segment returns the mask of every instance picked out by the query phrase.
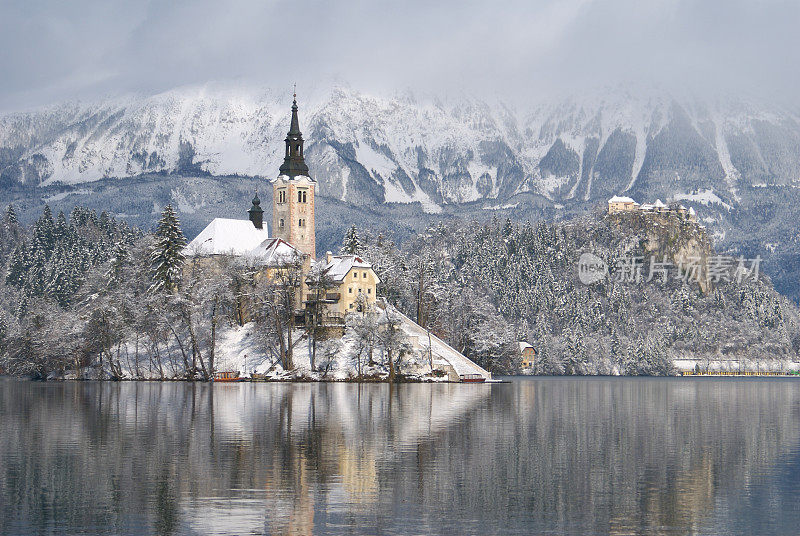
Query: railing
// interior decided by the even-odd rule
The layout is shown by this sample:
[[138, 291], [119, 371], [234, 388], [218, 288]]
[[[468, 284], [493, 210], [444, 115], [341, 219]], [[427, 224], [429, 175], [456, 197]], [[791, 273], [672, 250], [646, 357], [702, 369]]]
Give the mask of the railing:
[[330, 325], [337, 326], [341, 325], [345, 325], [345, 319], [343, 314], [337, 313], [328, 313], [319, 317], [320, 325], [326, 326]]
[[682, 371], [681, 376], [800, 376], [800, 372], [796, 371], [703, 371], [699, 372], [693, 371]]
[[[337, 327], [345, 325], [345, 318], [343, 314], [337, 313], [327, 313], [317, 315], [317, 326], [322, 327], [329, 327], [333, 326]], [[307, 313], [305, 322], [307, 327], [312, 325], [313, 319], [311, 315]]]

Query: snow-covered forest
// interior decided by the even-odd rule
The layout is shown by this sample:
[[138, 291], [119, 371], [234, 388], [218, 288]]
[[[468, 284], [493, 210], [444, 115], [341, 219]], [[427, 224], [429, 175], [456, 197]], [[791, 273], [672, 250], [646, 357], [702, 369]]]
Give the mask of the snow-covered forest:
[[[640, 219], [623, 222], [598, 214], [564, 223], [517, 224], [507, 221], [442, 223], [398, 245], [386, 233], [352, 227], [342, 239], [341, 252], [359, 254], [372, 263], [381, 280], [379, 291], [389, 303], [481, 366], [498, 374], [520, 371], [519, 341], [529, 341], [537, 351], [534, 374], [671, 375], [675, 359], [691, 359], [700, 363], [723, 359], [753, 366], [763, 360], [782, 362], [797, 361], [800, 344], [800, 323], [796, 306], [776, 292], [764, 276], [715, 283], [704, 291], [695, 282], [682, 280], [623, 282], [612, 276], [587, 286], [578, 280], [577, 263], [581, 253], [592, 252], [611, 266], [622, 256], [642, 255], [653, 241], [664, 243], [657, 254], [671, 255], [690, 244], [708, 244], [703, 230], [683, 222], [672, 228]], [[0, 302], [0, 371], [43, 378], [68, 371], [114, 378], [137, 377], [210, 379], [231, 337], [222, 336], [247, 321], [260, 349], [284, 371], [295, 369], [295, 350], [306, 348], [311, 370], [325, 375], [343, 343], [322, 338], [315, 327], [296, 326], [293, 308], [297, 273], [290, 265], [276, 281], [255, 277], [256, 269], [224, 255], [209, 262], [183, 257], [184, 238], [176, 212], [167, 205], [156, 229], [149, 233], [134, 229], [105, 214], [81, 208], [54, 216], [47, 207], [30, 229], [20, 225], [13, 205], [7, 208], [0, 227], [0, 261], [5, 268]], [[408, 347], [388, 314], [375, 311], [349, 318], [345, 345], [356, 349], [358, 377], [375, 370], [401, 373], [399, 360]]]
[[582, 252], [592, 252], [613, 267], [617, 259], [644, 255], [649, 243], [663, 241], [663, 247], [650, 253], [667, 256], [695, 242], [709, 243], [704, 231], [692, 223], [669, 220], [667, 226], [639, 217], [620, 222], [599, 213], [564, 223], [515, 224], [509, 220], [485, 223], [457, 222], [435, 226], [399, 248], [380, 234], [364, 232], [356, 247], [377, 267], [383, 293], [398, 307], [485, 368], [496, 371], [518, 371], [519, 364], [516, 341], [529, 341], [537, 351], [535, 374], [600, 374], [659, 375], [673, 373], [672, 361], [685, 358], [703, 364], [722, 359], [756, 369], [760, 362], [796, 362], [800, 345], [800, 324], [797, 306], [776, 292], [765, 276], [715, 282], [704, 294], [696, 282], [677, 279], [623, 282], [612, 276], [588, 286], [578, 280], [577, 263]]

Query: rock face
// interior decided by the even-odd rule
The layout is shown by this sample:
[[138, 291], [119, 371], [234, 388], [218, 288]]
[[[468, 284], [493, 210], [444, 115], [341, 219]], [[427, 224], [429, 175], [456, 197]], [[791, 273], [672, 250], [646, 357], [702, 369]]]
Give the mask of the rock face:
[[707, 268], [713, 253], [712, 244], [704, 228], [675, 213], [655, 214], [629, 213], [623, 212], [607, 216], [609, 220], [622, 232], [628, 232], [641, 238], [640, 251], [648, 262], [652, 256], [657, 262], [666, 261], [675, 266], [686, 266], [693, 264], [699, 267], [695, 279], [702, 293], [706, 295], [713, 289]]
[[[419, 201], [429, 207], [487, 199], [506, 200], [524, 191], [539, 194], [555, 202], [603, 200], [613, 193], [626, 191], [642, 197], [667, 197], [708, 190], [729, 204], [743, 188], [755, 185], [795, 185], [800, 177], [800, 123], [793, 113], [733, 103], [711, 105], [681, 102], [663, 97], [638, 98], [620, 93], [538, 106], [526, 113], [466, 98], [445, 103], [369, 96], [345, 89], [336, 88], [300, 103], [300, 120], [308, 141], [306, 155], [313, 175], [320, 180], [320, 194], [359, 205]], [[284, 97], [268, 91], [204, 87], [176, 90], [155, 96], [67, 104], [0, 118], [0, 174], [4, 185], [90, 182], [106, 177], [126, 177], [150, 173], [274, 176], [281, 160], [282, 140], [288, 127], [288, 106]]]

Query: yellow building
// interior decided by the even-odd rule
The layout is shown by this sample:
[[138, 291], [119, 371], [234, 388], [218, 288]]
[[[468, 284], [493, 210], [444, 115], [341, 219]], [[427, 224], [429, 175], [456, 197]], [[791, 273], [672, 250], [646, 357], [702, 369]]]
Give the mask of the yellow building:
[[519, 346], [521, 358], [521, 368], [532, 368], [534, 364], [536, 352], [533, 346], [523, 341], [519, 341]]
[[625, 212], [637, 210], [639, 204], [629, 197], [615, 196], [608, 200], [608, 210], [609, 214], [613, 214], [621, 212]]
[[334, 288], [329, 293], [326, 302], [326, 313], [343, 316], [348, 313], [359, 311], [366, 307], [370, 307], [376, 302], [376, 288], [380, 280], [372, 268], [371, 264], [356, 255], [334, 255], [327, 251], [325, 259], [320, 261], [325, 263], [320, 272], [327, 277]]

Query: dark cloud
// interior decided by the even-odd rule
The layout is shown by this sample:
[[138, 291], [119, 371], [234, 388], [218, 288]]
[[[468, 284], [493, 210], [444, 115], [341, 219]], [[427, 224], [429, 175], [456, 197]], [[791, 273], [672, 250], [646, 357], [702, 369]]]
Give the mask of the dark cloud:
[[151, 91], [211, 80], [239, 80], [277, 87], [326, 80], [345, 80], [358, 89], [386, 91], [412, 89], [433, 92], [463, 91], [514, 100], [546, 92], [579, 92], [584, 86], [635, 82], [707, 92], [740, 90], [772, 98], [792, 97], [800, 79], [800, 31], [800, 2], [772, 0], [509, 0], [504, 2], [459, 0], [433, 2], [416, 0], [388, 1], [142, 0], [8, 0], [0, 8], [0, 73], [0, 102], [3, 108], [37, 104], [110, 92]]

